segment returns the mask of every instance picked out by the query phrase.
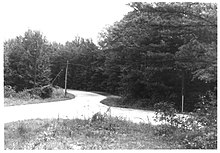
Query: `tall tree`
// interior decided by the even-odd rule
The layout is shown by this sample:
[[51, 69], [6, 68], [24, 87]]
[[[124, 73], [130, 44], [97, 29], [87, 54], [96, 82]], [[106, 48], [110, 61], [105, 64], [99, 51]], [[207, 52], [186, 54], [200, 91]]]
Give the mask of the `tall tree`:
[[[213, 84], [207, 84], [203, 81], [205, 77], [211, 79], [210, 76], [215, 75], [215, 62], [206, 67], [207, 63], [203, 59], [203, 63], [191, 63], [191, 65], [194, 65], [194, 69], [190, 69], [185, 65], [190, 64], [191, 60], [196, 58], [198, 62], [199, 60], [198, 56], [186, 56], [183, 54], [190, 51], [192, 46], [199, 48], [203, 43], [203, 57], [215, 60], [215, 51], [217, 31], [217, 17], [216, 4], [200, 3], [147, 3], [136, 2], [129, 4], [134, 10], [128, 13], [123, 19], [107, 29], [105, 33], [102, 33], [102, 39], [100, 43], [101, 48], [111, 53], [105, 54], [115, 54], [105, 62], [114, 64], [116, 59], [117, 59], [121, 62], [120, 69], [114, 69], [115, 71], [120, 72], [120, 87], [128, 95], [134, 98], [149, 98], [155, 102], [162, 100], [167, 100], [175, 102], [177, 106], [180, 106], [181, 94], [186, 93], [188, 94], [187, 99], [189, 102], [189, 107], [194, 105], [193, 95], [199, 95], [213, 87]], [[191, 45], [194, 38], [199, 43]], [[199, 49], [196, 49], [194, 53], [199, 54]], [[189, 89], [195, 90], [195, 92], [189, 91]], [[201, 81], [197, 79], [195, 79], [200, 77]], [[185, 57], [185, 61], [181, 60]]]
[[[104, 82], [104, 77], [102, 67], [102, 63], [104, 63], [104, 59], [103, 58], [102, 53], [94, 43], [90, 40], [81, 38], [82, 37], [75, 37], [74, 41], [68, 42], [64, 45], [54, 43], [53, 46], [53, 56], [51, 59], [52, 78], [55, 78], [56, 75], [59, 74], [60, 70], [65, 68], [66, 67], [66, 63], [67, 59], [69, 61], [68, 78], [68, 88], [86, 90], [103, 90], [104, 85], [102, 85]], [[61, 73], [55, 82], [56, 84], [61, 86], [64, 87], [64, 73]]]
[[50, 81], [50, 69], [49, 65], [50, 47], [47, 41], [42, 35], [41, 32], [28, 30], [25, 34], [24, 37], [20, 36], [14, 39], [5, 42], [4, 47], [5, 57], [6, 55], [5, 60], [7, 59], [8, 63], [7, 68], [11, 73], [9, 77], [4, 79], [8, 80], [12, 80], [9, 82], [5, 82], [10, 85], [14, 86], [18, 89], [16, 90], [21, 90], [25, 88], [34, 88], [40, 86], [47, 85]]

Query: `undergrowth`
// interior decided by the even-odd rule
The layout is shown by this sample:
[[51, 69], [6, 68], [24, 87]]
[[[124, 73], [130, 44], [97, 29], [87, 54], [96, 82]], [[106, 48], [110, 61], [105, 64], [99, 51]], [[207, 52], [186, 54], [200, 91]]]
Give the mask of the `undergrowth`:
[[168, 124], [164, 124], [154, 127], [154, 135], [159, 136], [167, 141], [172, 141], [177, 144], [178, 144], [180, 148], [191, 149], [217, 149], [217, 99], [215, 95], [211, 93], [207, 93], [207, 95], [201, 97], [201, 102], [199, 103], [195, 112], [181, 117], [177, 115], [177, 112], [173, 106], [173, 105], [167, 102], [162, 102], [155, 105], [157, 117], [158, 121], [163, 121]]

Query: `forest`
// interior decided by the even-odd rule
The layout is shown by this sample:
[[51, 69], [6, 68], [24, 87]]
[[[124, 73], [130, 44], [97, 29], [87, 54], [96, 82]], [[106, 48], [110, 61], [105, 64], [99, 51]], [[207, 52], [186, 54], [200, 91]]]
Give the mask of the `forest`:
[[72, 89], [88, 91], [100, 91], [122, 96], [124, 104], [133, 104], [137, 103], [144, 108], [153, 108], [155, 104], [162, 102], [173, 103], [176, 109], [180, 111], [189, 112], [193, 111], [198, 107], [198, 103], [205, 99], [209, 101], [214, 98], [215, 104], [217, 107], [217, 5], [213, 3], [149, 3], [133, 2], [127, 5], [134, 9], [125, 15], [121, 20], [106, 28], [99, 34], [99, 40], [97, 45], [91, 40], [73, 36], [73, 40], [62, 44], [55, 42], [49, 42], [41, 32], [28, 29], [24, 34], [8, 40], [4, 41], [4, 85], [13, 87], [17, 92], [27, 89], [31, 89], [44, 86], [50, 84], [64, 88], [65, 84], [65, 72], [68, 63], [67, 88]]

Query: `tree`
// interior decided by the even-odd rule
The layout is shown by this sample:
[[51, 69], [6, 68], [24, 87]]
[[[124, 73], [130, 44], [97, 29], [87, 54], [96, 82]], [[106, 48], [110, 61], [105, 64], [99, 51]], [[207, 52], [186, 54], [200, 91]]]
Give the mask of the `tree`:
[[[102, 38], [99, 44], [105, 52], [110, 52], [106, 56], [110, 54], [115, 54], [105, 62], [112, 64], [113, 66], [116, 60], [121, 62], [117, 65], [120, 69], [114, 69], [120, 76], [120, 88], [124, 91], [126, 91], [124, 95], [129, 95], [134, 98], [145, 98], [149, 99], [155, 103], [163, 100], [167, 100], [175, 102], [177, 107], [180, 107], [181, 93], [188, 95], [186, 100], [192, 109], [196, 101], [192, 96], [197, 94], [197, 98], [206, 91], [213, 88], [213, 84], [206, 83], [203, 81], [206, 77], [212, 80], [211, 76], [215, 77], [215, 62], [206, 67], [207, 63], [203, 59], [203, 63], [191, 63], [191, 59], [198, 59], [193, 61], [199, 61], [198, 56], [183, 56], [186, 51], [190, 52], [190, 49], [186, 49], [195, 38], [198, 42], [195, 47], [199, 48], [199, 44], [203, 44], [203, 50], [207, 50], [202, 54], [205, 59], [208, 55], [211, 62], [215, 58], [215, 53], [210, 50], [215, 50], [217, 32], [217, 17], [216, 4], [196, 3], [147, 3], [136, 2], [128, 4], [135, 10], [128, 13], [123, 19], [107, 29], [105, 33], [102, 33]], [[186, 66], [179, 64], [182, 63], [194, 65], [194, 69], [190, 69]], [[178, 57], [185, 58], [185, 62]], [[199, 53], [197, 48], [194, 53]], [[195, 90], [195, 92], [189, 91], [189, 89]], [[105, 70], [109, 70], [108, 66]]]
[[11, 73], [5, 73], [9, 75], [8, 76], [5, 80], [11, 80], [10, 82], [6, 81], [5, 83], [6, 83], [12, 86], [15, 86], [17, 90], [21, 90], [27, 88], [33, 88], [45, 85], [49, 83], [50, 81], [50, 70], [49, 63], [50, 49], [49, 44], [48, 44], [46, 39], [44, 38], [40, 32], [28, 30], [25, 34], [24, 37], [20, 36], [6, 42], [5, 42], [4, 46], [5, 60], [7, 59], [7, 66], [5, 67]]
[[[69, 61], [68, 78], [68, 88], [86, 90], [104, 90], [104, 76], [103, 72], [102, 65], [104, 61], [102, 53], [94, 43], [90, 40], [81, 38], [82, 37], [75, 37], [74, 41], [68, 42], [64, 45], [54, 43], [53, 46], [53, 55], [51, 59], [52, 78], [56, 78], [55, 77], [60, 71], [61, 70], [65, 68], [67, 59]], [[57, 80], [55, 82], [56, 84], [61, 86], [64, 87], [64, 73], [61, 73]]]

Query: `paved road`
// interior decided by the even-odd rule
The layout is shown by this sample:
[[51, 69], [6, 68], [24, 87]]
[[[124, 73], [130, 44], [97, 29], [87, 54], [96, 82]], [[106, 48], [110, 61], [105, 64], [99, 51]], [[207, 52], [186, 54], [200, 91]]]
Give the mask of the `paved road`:
[[107, 97], [101, 95], [89, 92], [80, 91], [74, 90], [68, 90], [68, 92], [75, 95], [75, 99], [63, 101], [47, 103], [36, 104], [13, 106], [4, 107], [4, 123], [21, 120], [30, 119], [43, 118], [41, 119], [48, 118], [63, 118], [74, 119], [72, 118], [86, 119], [91, 118], [95, 113], [99, 112], [103, 113], [107, 112], [108, 115], [121, 117], [136, 123], [142, 122], [154, 124], [159, 124], [153, 120], [155, 115], [153, 111], [136, 110], [134, 109], [123, 108], [111, 107], [109, 110], [109, 107], [99, 102]]

